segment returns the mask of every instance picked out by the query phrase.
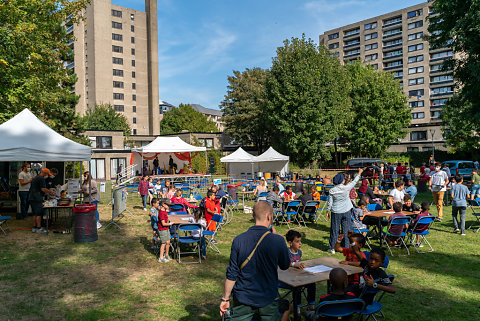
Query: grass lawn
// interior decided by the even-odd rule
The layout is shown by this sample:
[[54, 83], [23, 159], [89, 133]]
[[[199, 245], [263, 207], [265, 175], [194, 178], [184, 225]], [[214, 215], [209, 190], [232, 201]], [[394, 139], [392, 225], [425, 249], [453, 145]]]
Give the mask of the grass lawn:
[[[221, 254], [207, 252], [207, 261], [201, 264], [180, 265], [173, 261], [165, 264], [158, 263], [150, 249], [151, 232], [147, 213], [142, 210], [140, 198], [132, 197], [129, 201], [129, 209], [135, 214], [133, 218], [127, 214], [119, 223], [122, 229], [111, 228], [99, 230], [99, 239], [96, 243], [82, 244], [73, 244], [73, 235], [63, 234], [38, 235], [26, 230], [15, 230], [6, 236], [0, 235], [0, 320], [219, 320], [218, 310], [232, 239], [252, 225], [251, 215], [237, 213], [232, 223], [224, 228], [218, 237]], [[447, 206], [443, 223], [435, 223], [429, 239], [436, 251], [432, 253], [391, 257], [387, 272], [396, 276], [394, 284], [398, 292], [393, 295], [386, 294], [383, 301], [386, 320], [479, 320], [480, 274], [480, 235], [468, 230], [465, 237], [452, 233], [451, 207]], [[327, 255], [329, 223], [322, 222], [315, 226], [297, 229], [304, 234], [302, 249], [306, 260]], [[105, 200], [100, 206], [102, 221], [108, 221], [111, 211]], [[325, 284], [317, 284], [318, 296], [325, 294]], [[432, 199], [426, 194], [416, 198], [417, 203], [424, 199]], [[467, 216], [467, 227], [473, 219], [469, 210]], [[284, 226], [277, 229], [283, 236], [287, 230]], [[27, 229], [31, 222], [22, 222]], [[336, 258], [342, 259], [342, 254], [334, 254]]]

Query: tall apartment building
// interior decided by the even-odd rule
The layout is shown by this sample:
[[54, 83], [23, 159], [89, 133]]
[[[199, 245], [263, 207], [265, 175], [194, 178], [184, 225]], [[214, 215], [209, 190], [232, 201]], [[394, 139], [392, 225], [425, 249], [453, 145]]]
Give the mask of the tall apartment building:
[[84, 12], [84, 20], [74, 25], [67, 20], [67, 32], [73, 32], [76, 40], [70, 44], [74, 50], [74, 61], [67, 63], [67, 68], [73, 68], [78, 77], [75, 87], [76, 94], [80, 95], [80, 100], [76, 108], [77, 112], [84, 114], [88, 108], [94, 108], [95, 104], [110, 103], [116, 111], [125, 115], [130, 124], [133, 135], [159, 135], [159, 115], [158, 44], [157, 17], [157, 0], [145, 0], [145, 12], [135, 10], [115, 5], [109, 0], [92, 0]]
[[453, 51], [449, 48], [431, 50], [428, 42], [422, 38], [427, 34], [428, 22], [427, 17], [435, 14], [428, 1], [414, 6], [358, 22], [328, 31], [320, 36], [320, 44], [326, 45], [328, 49], [344, 63], [360, 58], [364, 62], [371, 64], [375, 69], [392, 72], [395, 79], [399, 80], [407, 97], [412, 114], [412, 122], [408, 130], [408, 135], [397, 144], [391, 146], [389, 151], [401, 152], [408, 151], [429, 151], [433, 149], [445, 149], [441, 127], [440, 110], [445, 105], [447, 98], [453, 95], [454, 85], [453, 76], [448, 72], [443, 72], [441, 68], [443, 61], [453, 57]]

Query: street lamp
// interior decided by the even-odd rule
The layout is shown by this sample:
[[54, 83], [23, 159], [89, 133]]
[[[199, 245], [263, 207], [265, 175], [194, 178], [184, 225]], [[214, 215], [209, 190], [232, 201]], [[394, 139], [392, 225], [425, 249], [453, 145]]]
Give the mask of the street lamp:
[[431, 137], [432, 143], [432, 157], [435, 162], [435, 157], [434, 152], [435, 154], [435, 148], [433, 138], [434, 140], [435, 129], [430, 129], [430, 133], [432, 138]]

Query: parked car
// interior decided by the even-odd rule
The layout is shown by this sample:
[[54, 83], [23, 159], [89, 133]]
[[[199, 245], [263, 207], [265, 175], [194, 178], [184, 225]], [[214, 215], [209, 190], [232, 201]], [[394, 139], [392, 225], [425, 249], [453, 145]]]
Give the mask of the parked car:
[[446, 161], [442, 163], [442, 168], [444, 164], [445, 165], [449, 167], [452, 176], [453, 175], [459, 174], [461, 175], [465, 178], [471, 178], [472, 172], [472, 171], [475, 167], [473, 161], [456, 160], [452, 160], [450, 161]]
[[352, 158], [354, 159], [349, 159], [346, 166], [348, 171], [354, 171], [360, 168], [364, 168], [372, 164], [373, 163], [377, 163], [375, 164], [380, 165], [380, 163], [383, 163], [386, 168], [387, 164], [384, 160], [377, 158]]

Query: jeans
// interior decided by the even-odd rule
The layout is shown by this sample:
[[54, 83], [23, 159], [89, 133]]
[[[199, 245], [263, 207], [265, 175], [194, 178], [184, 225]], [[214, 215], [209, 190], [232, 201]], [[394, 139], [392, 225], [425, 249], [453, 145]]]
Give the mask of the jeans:
[[98, 201], [92, 201], [92, 203], [96, 205], [96, 214], [95, 212], [96, 216], [96, 221], [99, 222], [99, 218], [98, 205]]
[[330, 230], [329, 249], [333, 249], [337, 241], [338, 237], [340, 233], [340, 226], [342, 227], [342, 231], [344, 235], [345, 248], [349, 248], [349, 240], [347, 235], [348, 231], [351, 227], [351, 210], [344, 213], [331, 213], [331, 226]]
[[433, 191], [432, 193], [437, 210], [438, 214], [438, 218], [443, 218], [443, 207], [444, 191], [439, 191], [437, 192]]
[[26, 218], [28, 215], [28, 209], [30, 204], [29, 203], [28, 199], [29, 191], [19, 191], [19, 195], [21, 204], [21, 214], [22, 218]]
[[143, 206], [145, 209], [147, 206], [147, 204], [148, 194], [144, 195], [141, 195]]
[[235, 300], [233, 300], [233, 306], [231, 309], [231, 316], [226, 318], [226, 320], [239, 321], [251, 321], [254, 315], [261, 321], [277, 321], [281, 318], [278, 307], [278, 301], [276, 300], [264, 307], [255, 307], [242, 304]]
[[456, 229], [458, 229], [458, 223], [457, 214], [459, 214], [460, 218], [460, 229], [462, 234], [466, 233], [465, 232], [466, 209], [466, 207], [460, 207], [452, 206], [452, 215], [454, 227]]
[[480, 195], [480, 185], [478, 184], [477, 184], [471, 187], [471, 194], [474, 198], [476, 195]]

